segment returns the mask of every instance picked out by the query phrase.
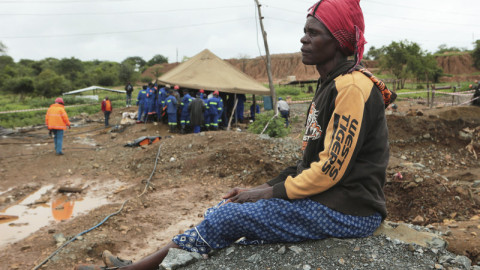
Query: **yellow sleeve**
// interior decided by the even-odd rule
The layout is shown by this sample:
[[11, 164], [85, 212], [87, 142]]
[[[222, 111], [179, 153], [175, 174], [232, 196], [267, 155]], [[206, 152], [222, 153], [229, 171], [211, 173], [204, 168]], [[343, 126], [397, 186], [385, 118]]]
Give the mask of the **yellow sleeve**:
[[319, 161], [310, 164], [310, 168], [305, 170], [300, 174], [295, 177], [289, 176], [285, 182], [285, 187], [287, 195], [289, 199], [299, 199], [308, 197], [323, 192], [327, 190], [339, 182], [343, 177], [349, 165], [355, 158], [353, 154], [360, 136], [365, 136], [360, 133], [364, 113], [365, 103], [373, 86], [370, 80], [365, 80], [357, 75], [349, 74], [336, 79], [337, 96], [335, 102], [335, 108], [326, 128], [325, 133], [324, 150], [319, 153]]

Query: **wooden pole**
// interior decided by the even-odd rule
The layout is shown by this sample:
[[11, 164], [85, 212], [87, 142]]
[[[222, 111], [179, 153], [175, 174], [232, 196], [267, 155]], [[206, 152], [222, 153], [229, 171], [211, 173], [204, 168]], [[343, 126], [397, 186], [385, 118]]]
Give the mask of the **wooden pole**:
[[[455, 95], [453, 95], [452, 96], [452, 107], [454, 105]], [[456, 92], [456, 86], [454, 86], [453, 89], [453, 93], [455, 94]]]
[[430, 108], [432, 108], [434, 103], [435, 93], [435, 89], [436, 88], [432, 87], [432, 99], [430, 104]]
[[276, 95], [273, 83], [272, 75], [271, 70], [271, 62], [268, 45], [267, 40], [267, 35], [264, 29], [263, 22], [263, 18], [261, 14], [261, 6], [258, 0], [255, 0], [258, 10], [259, 20], [263, 38], [264, 42], [266, 55], [267, 59], [267, 76], [268, 74], [270, 92], [272, 97], [272, 102], [274, 113], [275, 116], [278, 112], [278, 109], [276, 105], [277, 103], [276, 99]]
[[427, 107], [430, 107], [430, 90], [431, 89], [427, 88]]
[[230, 117], [227, 128], [227, 131], [229, 131], [231, 126], [231, 122], [234, 114], [234, 112], [236, 109], [236, 108], [238, 101], [236, 98], [235, 101], [233, 109], [231, 114]]

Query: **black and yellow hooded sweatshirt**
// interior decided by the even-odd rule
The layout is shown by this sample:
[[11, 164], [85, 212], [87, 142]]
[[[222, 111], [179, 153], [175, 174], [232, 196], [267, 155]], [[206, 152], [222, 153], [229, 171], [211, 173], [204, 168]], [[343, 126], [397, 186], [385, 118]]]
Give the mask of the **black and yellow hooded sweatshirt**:
[[292, 199], [309, 198], [341, 213], [357, 216], [368, 216], [379, 212], [384, 219], [387, 214], [383, 189], [386, 177], [386, 168], [388, 164], [389, 156], [388, 133], [385, 114], [385, 105], [384, 96], [374, 81], [378, 81], [373, 77], [369, 77], [360, 71], [346, 72], [353, 66], [353, 62], [348, 61], [339, 66], [326, 78], [319, 80], [316, 92], [308, 111], [303, 140], [303, 159], [297, 162], [297, 166], [287, 168], [276, 177], [267, 183], [273, 187], [273, 196], [277, 198]]

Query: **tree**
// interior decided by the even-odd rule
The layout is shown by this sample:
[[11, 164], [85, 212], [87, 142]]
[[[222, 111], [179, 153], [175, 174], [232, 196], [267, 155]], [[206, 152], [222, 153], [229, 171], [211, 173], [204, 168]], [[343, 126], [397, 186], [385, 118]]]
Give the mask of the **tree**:
[[3, 89], [13, 93], [15, 94], [19, 94], [20, 96], [20, 100], [23, 100], [26, 95], [33, 93], [34, 89], [34, 80], [30, 77], [13, 77], [8, 79], [7, 79], [3, 85]]
[[39, 96], [50, 97], [56, 96], [68, 91], [72, 89], [69, 82], [64, 76], [57, 75], [53, 70], [47, 69], [39, 74], [35, 81], [35, 89], [34, 93]]
[[0, 54], [5, 54], [7, 52], [7, 48], [6, 45], [4, 45], [0, 40]]
[[121, 64], [129, 64], [134, 66], [134, 71], [139, 72], [147, 63], [144, 59], [138, 56], [132, 56], [134, 57], [129, 57], [122, 61]]
[[60, 75], [63, 75], [68, 79], [73, 82], [79, 76], [78, 73], [82, 73], [84, 71], [84, 67], [82, 61], [73, 57], [69, 58], [64, 58], [59, 61], [55, 69], [56, 73]]
[[370, 47], [367, 53], [364, 58], [367, 60], [379, 60], [382, 55], [384, 55], [383, 47], [378, 49], [373, 46], [371, 47]]
[[480, 40], [476, 40], [475, 43], [475, 47], [473, 51], [472, 50], [473, 65], [478, 69], [480, 69]]
[[438, 46], [438, 50], [434, 53], [437, 54], [442, 54], [448, 52], [461, 52], [466, 50], [465, 48], [449, 47], [445, 44], [442, 44]]
[[168, 58], [162, 55], [158, 54], [151, 59], [147, 62], [148, 67], [149, 66], [152, 66], [156, 64], [159, 64], [168, 63]]
[[129, 82], [134, 81], [135, 73], [135, 64], [131, 64], [130, 62], [125, 62], [125, 61], [120, 65], [119, 74], [119, 78], [122, 83], [126, 83]]
[[[402, 85], [407, 76], [406, 67], [408, 55], [405, 44], [402, 40], [401, 42], [392, 42], [390, 45], [382, 47], [384, 54], [380, 59], [380, 65], [382, 69], [389, 70]], [[395, 83], [393, 89], [397, 89], [397, 85]]]
[[15, 62], [14, 62], [13, 58], [7, 55], [0, 55], [0, 71], [7, 66], [11, 66], [13, 67], [15, 66]]

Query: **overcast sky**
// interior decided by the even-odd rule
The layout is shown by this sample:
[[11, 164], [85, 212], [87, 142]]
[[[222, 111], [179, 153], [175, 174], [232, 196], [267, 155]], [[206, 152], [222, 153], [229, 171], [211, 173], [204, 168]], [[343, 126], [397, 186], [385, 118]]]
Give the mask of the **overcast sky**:
[[[263, 40], [260, 33], [254, 0], [49, 0], [0, 0], [0, 39], [8, 48], [7, 54], [13, 57], [15, 61], [22, 59], [40, 60], [48, 57], [63, 58], [75, 57], [84, 60], [110, 60], [119, 62], [130, 56], [140, 56], [147, 61], [157, 54], [162, 54], [172, 62], [181, 61], [184, 56], [191, 57], [206, 48], [222, 58], [255, 57], [265, 54]], [[436, 0], [362, 0], [361, 4], [364, 14], [366, 27], [365, 36], [368, 43], [365, 52], [372, 46], [379, 47], [395, 41], [406, 40], [418, 43], [424, 50], [435, 52], [440, 44], [462, 48], [473, 49], [473, 40], [480, 39], [480, 0], [458, 0], [454, 1]], [[299, 52], [301, 45], [299, 41], [303, 33], [306, 11], [316, 1], [302, 0], [259, 0], [262, 5], [262, 14], [271, 54]]]

